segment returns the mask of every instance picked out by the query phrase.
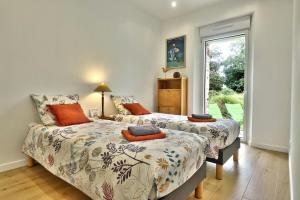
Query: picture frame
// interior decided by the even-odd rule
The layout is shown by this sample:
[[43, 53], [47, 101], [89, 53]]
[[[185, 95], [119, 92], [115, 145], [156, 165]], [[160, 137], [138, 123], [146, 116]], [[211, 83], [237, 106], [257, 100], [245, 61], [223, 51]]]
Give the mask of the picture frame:
[[174, 69], [185, 68], [186, 66], [186, 35], [181, 36], [172, 38], [166, 40], [166, 65], [167, 69]]

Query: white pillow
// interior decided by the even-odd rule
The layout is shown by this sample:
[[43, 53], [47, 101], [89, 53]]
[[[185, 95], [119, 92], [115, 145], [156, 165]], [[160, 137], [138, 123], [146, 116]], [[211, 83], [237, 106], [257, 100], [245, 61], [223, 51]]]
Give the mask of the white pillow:
[[66, 104], [71, 104], [78, 103], [79, 99], [79, 95], [75, 94], [76, 95], [36, 95], [34, 94], [30, 96], [32, 98], [34, 102], [40, 118], [41, 120], [44, 125], [53, 125], [57, 122], [55, 122], [55, 118], [49, 110], [49, 109], [47, 105]]
[[133, 103], [138, 103], [134, 98], [133, 96], [117, 96], [111, 95], [111, 98], [116, 108], [118, 114], [125, 115], [131, 115], [131, 112], [126, 109], [122, 104]]

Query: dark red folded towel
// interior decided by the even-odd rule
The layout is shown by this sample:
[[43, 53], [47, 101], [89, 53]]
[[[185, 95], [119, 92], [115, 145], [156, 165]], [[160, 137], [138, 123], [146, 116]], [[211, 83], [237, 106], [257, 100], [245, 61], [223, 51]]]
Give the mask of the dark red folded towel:
[[192, 122], [215, 122], [218, 121], [214, 118], [208, 119], [196, 119], [190, 116], [188, 116], [188, 120]]
[[124, 138], [125, 138], [129, 141], [133, 142], [136, 141], [153, 140], [158, 139], [162, 139], [166, 137], [166, 134], [162, 132], [158, 134], [149, 135], [141, 136], [135, 136], [131, 134], [128, 130], [122, 130], [122, 134]]

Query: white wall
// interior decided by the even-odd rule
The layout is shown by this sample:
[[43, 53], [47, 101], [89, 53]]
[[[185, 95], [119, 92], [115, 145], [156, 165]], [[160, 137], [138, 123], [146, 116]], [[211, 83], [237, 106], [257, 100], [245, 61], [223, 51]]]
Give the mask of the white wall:
[[[201, 112], [201, 100], [202, 76], [200, 62], [200, 46], [199, 27], [227, 19], [253, 14], [251, 40], [250, 46], [251, 46], [250, 52], [252, 55], [250, 77], [250, 93], [252, 97], [250, 100], [250, 116], [252, 120], [249, 132], [252, 133], [251, 141], [253, 145], [281, 151], [287, 151], [289, 143], [290, 119], [290, 106], [291, 86], [290, 82], [291, 76], [292, 32], [292, 0], [256, 0], [234, 1], [231, 0], [212, 6], [204, 8], [186, 16], [164, 21], [163, 26], [163, 32], [161, 44], [161, 49], [165, 50], [165, 39], [186, 34], [187, 36], [187, 68], [181, 71], [189, 77], [189, 112]], [[162, 66], [165, 62], [165, 52], [163, 50], [160, 61]]]
[[[17, 161], [13, 164], [17, 166], [21, 164], [18, 160], [22, 160], [21, 146], [25, 136], [28, 123], [38, 119], [28, 94], [36, 93], [43, 94], [61, 94], [78, 93], [82, 95], [83, 103], [89, 107], [100, 106], [100, 95], [92, 94], [92, 91], [100, 81], [106, 81], [112, 89], [114, 94], [134, 94], [148, 109], [153, 109], [156, 68], [158, 64], [156, 59], [160, 33], [160, 24], [158, 20], [146, 14], [135, 7], [121, 0], [0, 0], [0, 7], [0, 100], [0, 170], [10, 167], [6, 163]], [[111, 104], [107, 104], [106, 114], [114, 112]]]
[[290, 169], [291, 191], [291, 199], [296, 200], [300, 199], [300, 170], [299, 172], [300, 166], [300, 158], [299, 160], [300, 152], [300, 125], [299, 121], [300, 117], [300, 103], [299, 105], [300, 99], [300, 0], [294, 0], [294, 41], [293, 64], [293, 68], [292, 75], [293, 73], [292, 82], [292, 109], [291, 132], [291, 140], [290, 163]]

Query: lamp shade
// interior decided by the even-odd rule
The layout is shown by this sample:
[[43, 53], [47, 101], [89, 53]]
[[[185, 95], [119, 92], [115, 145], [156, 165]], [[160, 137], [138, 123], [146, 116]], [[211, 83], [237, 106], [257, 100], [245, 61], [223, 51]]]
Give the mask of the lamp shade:
[[96, 92], [112, 92], [110, 88], [109, 88], [107, 84], [103, 83], [102, 83], [93, 91]]

